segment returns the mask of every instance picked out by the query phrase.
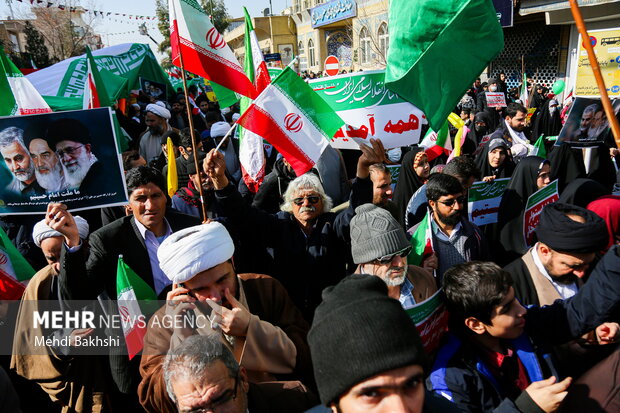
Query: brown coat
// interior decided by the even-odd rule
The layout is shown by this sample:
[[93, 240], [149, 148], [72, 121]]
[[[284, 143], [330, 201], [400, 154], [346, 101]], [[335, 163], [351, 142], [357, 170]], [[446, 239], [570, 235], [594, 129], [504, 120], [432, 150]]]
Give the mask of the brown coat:
[[[236, 338], [231, 349], [242, 366], [246, 368], [251, 379], [256, 382], [274, 380], [299, 379], [312, 382], [312, 370], [309, 350], [306, 338], [309, 327], [280, 283], [269, 276], [256, 274], [239, 274], [240, 286], [240, 302], [245, 305], [253, 316], [245, 340]], [[163, 327], [153, 328], [165, 313], [165, 308], [160, 308], [149, 321], [149, 328], [145, 337], [140, 369], [142, 380], [137, 391], [142, 405], [148, 412], [175, 412], [176, 408], [168, 397], [162, 371], [164, 358], [168, 349], [176, 345], [172, 329]], [[196, 334], [210, 334], [210, 331], [202, 330]]]

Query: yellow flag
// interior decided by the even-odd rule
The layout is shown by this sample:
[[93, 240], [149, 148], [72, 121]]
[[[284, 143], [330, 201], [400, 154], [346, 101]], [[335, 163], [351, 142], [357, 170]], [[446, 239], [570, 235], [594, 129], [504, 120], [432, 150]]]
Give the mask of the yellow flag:
[[464, 129], [464, 122], [456, 113], [451, 113], [448, 117], [448, 121], [456, 128], [458, 129], [456, 136], [455, 136], [453, 153], [450, 157], [457, 157], [461, 155], [462, 136]]
[[175, 194], [178, 189], [178, 180], [176, 166], [176, 162], [174, 150], [171, 138], [169, 136], [167, 139], [167, 157], [168, 161], [167, 178], [167, 182], [168, 194], [171, 198]]

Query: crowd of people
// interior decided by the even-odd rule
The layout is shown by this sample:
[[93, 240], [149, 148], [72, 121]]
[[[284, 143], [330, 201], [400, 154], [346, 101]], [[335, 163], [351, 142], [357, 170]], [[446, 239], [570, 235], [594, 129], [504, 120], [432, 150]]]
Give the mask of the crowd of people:
[[[265, 144], [266, 176], [256, 194], [246, 186], [239, 157], [239, 139], [230, 131], [239, 117], [239, 106], [223, 108], [193, 87], [165, 102], [146, 95], [116, 115], [132, 140], [122, 159], [129, 202], [124, 206], [72, 212], [61, 203], [49, 203], [45, 217], [28, 215], [0, 216], [0, 226], [38, 273], [28, 282], [15, 323], [13, 355], [0, 369], [5, 411], [122, 412], [343, 412], [619, 412], [620, 337], [620, 176], [613, 167], [618, 152], [611, 134], [584, 159], [585, 149], [547, 142], [547, 157], [536, 156], [534, 143], [539, 137], [557, 135], [562, 125], [561, 108], [544, 87], [532, 84], [534, 116], [507, 88], [504, 74], [481, 85], [479, 78], [455, 109], [470, 128], [458, 157], [433, 156], [417, 145], [402, 147], [398, 160], [376, 138], [344, 157], [340, 151], [328, 146], [313, 170], [299, 177], [275, 148]], [[34, 326], [24, 303], [55, 301], [63, 310], [82, 311], [87, 301], [92, 311], [118, 314], [119, 288], [117, 274], [120, 258], [162, 302], [147, 313], [141, 353], [129, 358], [126, 343], [106, 346], [103, 355], [78, 355], [73, 347], [48, 346], [47, 354], [32, 354], [33, 336], [66, 334], [74, 341], [93, 335], [125, 338], [121, 327], [59, 331]], [[468, 192], [475, 181], [492, 182], [501, 178], [510, 178], [499, 205], [496, 223], [478, 226], [468, 218]], [[527, 198], [557, 179], [560, 199], [543, 207], [530, 244], [523, 235]], [[19, 149], [25, 161], [38, 167], [37, 143], [6, 135], [0, 148], [18, 186], [26, 167], [12, 168], [5, 151]], [[488, 107], [484, 91], [506, 93], [506, 108]], [[427, 228], [428, 247], [414, 259], [419, 228]], [[175, 162], [178, 190], [170, 197], [166, 170]], [[165, 319], [201, 320], [209, 322], [166, 326]], [[386, 164], [401, 164], [396, 185]], [[169, 138], [176, 154], [173, 160], [166, 149]], [[186, 109], [188, 99], [196, 105], [190, 118]], [[71, 140], [82, 144], [84, 137], [75, 135]]]

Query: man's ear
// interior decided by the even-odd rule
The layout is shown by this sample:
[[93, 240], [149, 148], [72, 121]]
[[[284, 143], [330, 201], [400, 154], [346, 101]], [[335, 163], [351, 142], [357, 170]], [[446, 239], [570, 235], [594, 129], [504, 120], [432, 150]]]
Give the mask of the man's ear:
[[486, 325], [476, 318], [474, 317], [469, 317], [464, 320], [465, 325], [472, 331], [477, 334], [483, 334], [487, 331], [486, 329]]
[[239, 369], [239, 376], [241, 383], [240, 383], [244, 393], [248, 393], [249, 389], [249, 381], [247, 376], [247, 372], [245, 368], [246, 367], [240, 366]]
[[543, 257], [545, 258], [551, 255], [551, 250], [546, 244], [539, 242], [538, 249], [538, 250]]
[[434, 211], [436, 207], [436, 201], [430, 200], [428, 200], [428, 204], [431, 208]]

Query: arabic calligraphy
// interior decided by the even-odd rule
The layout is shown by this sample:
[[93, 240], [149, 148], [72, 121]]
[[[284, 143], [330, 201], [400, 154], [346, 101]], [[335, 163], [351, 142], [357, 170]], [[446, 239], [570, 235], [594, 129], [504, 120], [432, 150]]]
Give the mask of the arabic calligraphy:
[[320, 25], [327, 24], [342, 19], [355, 16], [356, 12], [354, 0], [339, 0], [318, 6], [311, 10], [311, 14], [312, 24], [313, 28]]
[[392, 124], [391, 120], [385, 125], [384, 130], [386, 132], [402, 134], [403, 132], [415, 130], [419, 128], [419, 121], [418, 117], [411, 113], [407, 122], [403, 122], [403, 120], [399, 120], [396, 124]]
[[363, 76], [349, 77], [342, 87], [336, 90], [330, 90], [335, 88], [335, 86], [328, 87], [324, 86], [313, 90], [328, 90], [324, 95], [331, 96], [341, 95], [335, 102], [339, 103], [348, 102], [346, 103], [365, 102], [367, 98], [373, 101], [368, 107], [378, 106], [387, 98], [388, 101], [398, 99], [397, 95], [385, 87], [384, 81], [373, 81], [372, 77]]

